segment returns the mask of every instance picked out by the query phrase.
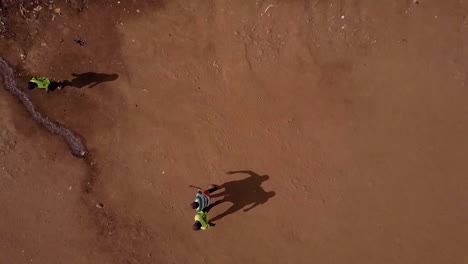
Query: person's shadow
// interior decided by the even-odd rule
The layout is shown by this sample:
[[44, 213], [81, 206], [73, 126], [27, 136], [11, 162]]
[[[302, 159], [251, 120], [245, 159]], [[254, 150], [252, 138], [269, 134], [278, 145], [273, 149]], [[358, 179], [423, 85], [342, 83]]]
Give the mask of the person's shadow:
[[79, 88], [81, 88], [85, 86], [90, 85], [89, 88], [91, 88], [101, 83], [106, 82], [113, 81], [117, 79], [118, 79], [119, 75], [117, 74], [110, 74], [91, 72], [87, 72], [85, 73], [77, 74], [72, 72], [72, 76], [74, 76], [74, 78], [70, 80], [66, 80], [62, 82], [64, 88], [68, 86]]
[[224, 196], [221, 200], [215, 202], [210, 208], [228, 201], [233, 204], [224, 212], [211, 219], [212, 222], [219, 220], [226, 216], [234, 213], [242, 209], [247, 206], [243, 211], [246, 212], [256, 207], [257, 206], [265, 203], [276, 194], [274, 191], [267, 192], [260, 186], [263, 182], [269, 179], [269, 175], [263, 175], [261, 176], [251, 171], [233, 171], [226, 173], [229, 174], [243, 173], [251, 175], [250, 176], [241, 180], [237, 180], [224, 183], [218, 188], [224, 191], [210, 195], [213, 198]]

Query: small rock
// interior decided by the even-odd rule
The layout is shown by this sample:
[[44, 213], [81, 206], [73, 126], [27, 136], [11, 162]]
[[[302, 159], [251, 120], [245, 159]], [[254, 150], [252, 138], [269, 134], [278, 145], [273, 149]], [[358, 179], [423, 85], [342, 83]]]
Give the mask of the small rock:
[[96, 206], [98, 208], [103, 208], [104, 206], [104, 204], [102, 203], [97, 203]]
[[43, 47], [45, 47], [47, 44], [44, 42], [42, 42], [41, 45]]
[[87, 44], [87, 42], [82, 39], [80, 38], [82, 37], [77, 36], [74, 40], [78, 45], [83, 46]]
[[344, 19], [346, 17], [343, 15], [342, 14], [341, 19]]
[[55, 8], [54, 11], [55, 13], [61, 15], [61, 9], [59, 8]]

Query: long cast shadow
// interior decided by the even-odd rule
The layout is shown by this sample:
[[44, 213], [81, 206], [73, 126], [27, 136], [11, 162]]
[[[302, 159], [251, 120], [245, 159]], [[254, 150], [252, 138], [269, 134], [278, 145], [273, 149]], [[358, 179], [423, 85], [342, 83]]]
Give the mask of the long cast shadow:
[[119, 75], [117, 74], [110, 74], [91, 72], [85, 72], [87, 73], [75, 74], [77, 73], [72, 73], [72, 77], [73, 75], [75, 77], [71, 80], [67, 80], [63, 81], [63, 87], [71, 86], [72, 87], [81, 88], [85, 86], [90, 85], [89, 88], [91, 88], [101, 83], [106, 82], [113, 81], [117, 79], [118, 79]]
[[221, 219], [242, 209], [247, 206], [243, 211], [246, 212], [260, 205], [265, 203], [276, 194], [274, 191], [267, 192], [260, 186], [263, 182], [269, 179], [269, 175], [263, 175], [261, 176], [251, 171], [232, 171], [227, 173], [228, 174], [244, 173], [249, 175], [249, 177], [239, 180], [227, 182], [218, 187], [219, 189], [223, 189], [223, 191], [219, 193], [210, 196], [214, 198], [224, 196], [221, 200], [215, 202], [211, 208], [225, 202], [229, 202], [233, 204], [224, 212], [211, 219], [213, 222]]

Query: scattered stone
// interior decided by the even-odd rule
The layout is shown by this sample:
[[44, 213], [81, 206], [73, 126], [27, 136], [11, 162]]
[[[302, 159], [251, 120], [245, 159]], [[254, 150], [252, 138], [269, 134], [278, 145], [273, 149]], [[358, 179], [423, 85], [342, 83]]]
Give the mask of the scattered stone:
[[81, 38], [82, 37], [76, 36], [74, 40], [78, 45], [83, 46], [87, 44], [88, 43]]
[[0, 18], [0, 34], [3, 34], [7, 32], [7, 28], [4, 22], [1, 20], [3, 18]]
[[48, 45], [44, 42], [42, 42], [41, 45], [43, 47], [47, 46]]
[[103, 208], [104, 206], [104, 204], [102, 203], [97, 203], [96, 206], [98, 208]]
[[271, 7], [275, 7], [275, 5], [271, 4], [267, 6], [263, 13], [267, 13], [268, 11]]

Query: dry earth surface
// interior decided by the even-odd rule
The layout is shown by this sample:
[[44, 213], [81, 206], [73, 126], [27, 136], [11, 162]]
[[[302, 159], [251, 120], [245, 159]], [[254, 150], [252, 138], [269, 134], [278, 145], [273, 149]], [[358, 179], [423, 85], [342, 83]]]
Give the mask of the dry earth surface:
[[[86, 159], [73, 158], [63, 140], [37, 125], [16, 98], [0, 88], [0, 258], [2, 263], [191, 263], [323, 263], [409, 263], [468, 263], [468, 177], [468, 95], [467, 86], [468, 0], [243, 0], [65, 1], [1, 1], [0, 54], [15, 68], [19, 85], [43, 113], [73, 129], [85, 138], [91, 155]], [[236, 211], [216, 221], [216, 226], [205, 232], [192, 232], [194, 210], [188, 207], [195, 194], [188, 184], [207, 186], [211, 183], [224, 184]], [[47, 76], [61, 81], [86, 72], [118, 74], [118, 79], [80, 88], [70, 87], [49, 93], [26, 89], [26, 81], [32, 76]], [[227, 202], [213, 208], [209, 215], [214, 218], [232, 206]], [[226, 171], [251, 170], [252, 175]], [[257, 202], [259, 206], [243, 212]]]

